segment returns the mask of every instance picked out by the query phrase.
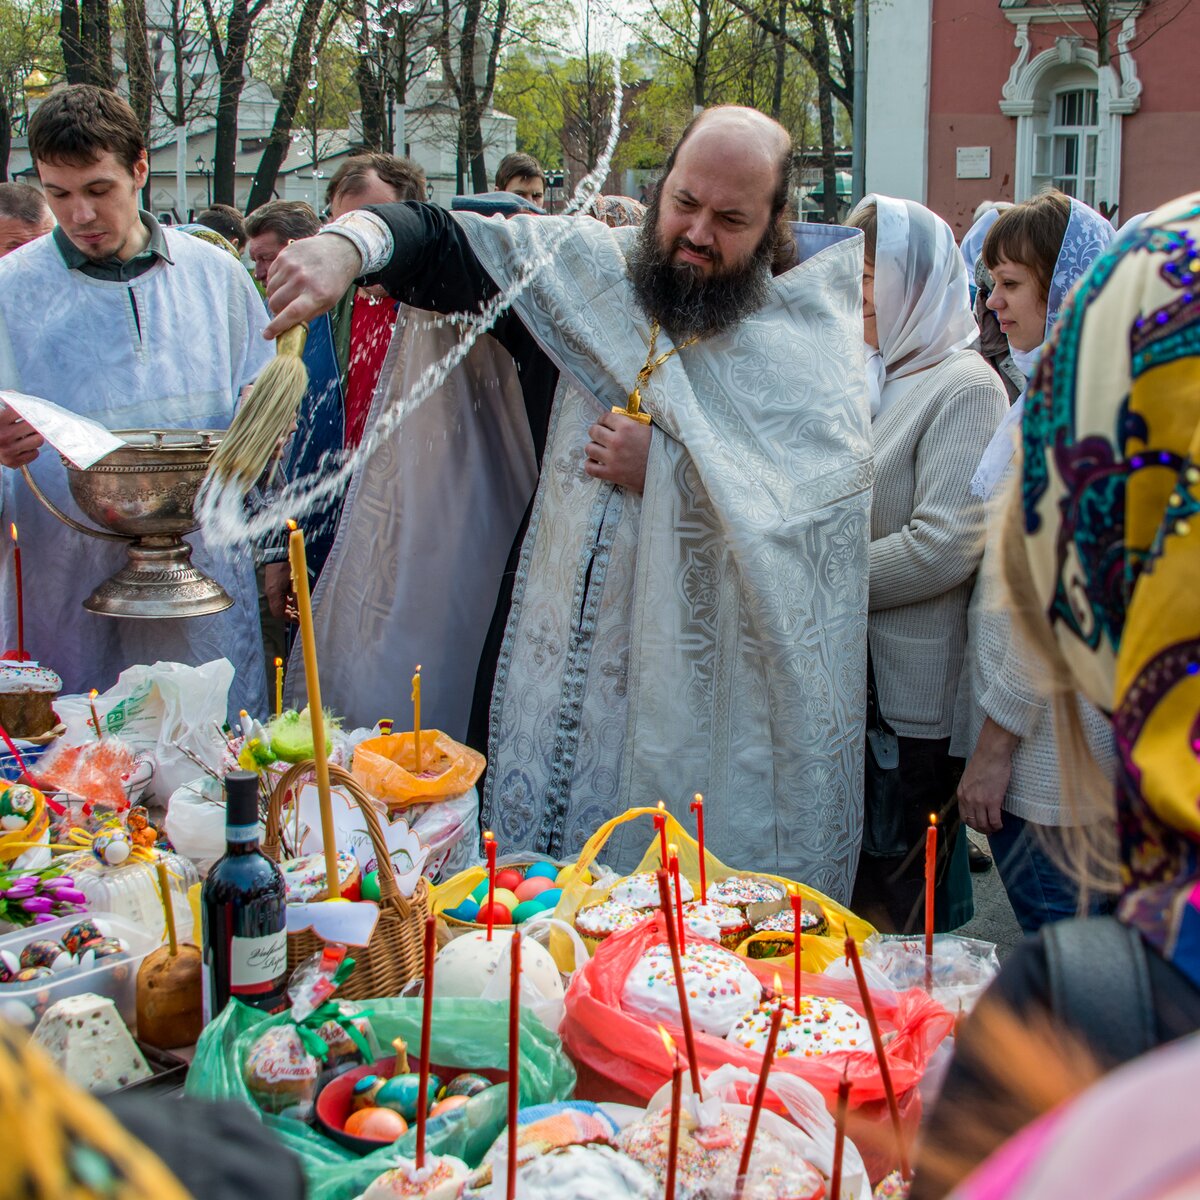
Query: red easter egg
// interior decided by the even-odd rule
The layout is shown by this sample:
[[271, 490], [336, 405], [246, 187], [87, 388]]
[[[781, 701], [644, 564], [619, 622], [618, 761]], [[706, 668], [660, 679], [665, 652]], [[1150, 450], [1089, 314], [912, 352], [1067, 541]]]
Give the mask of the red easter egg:
[[352, 882], [340, 890], [340, 894], [342, 899], [356, 902], [362, 900], [361, 889], [362, 877], [360, 872]]
[[[504, 905], [496, 901], [491, 907], [492, 921], [493, 925], [507, 925], [512, 923], [511, 911]], [[485, 903], [480, 908], [475, 920], [477, 924], [486, 925], [489, 917], [489, 906]]]
[[497, 889], [503, 888], [513, 892], [520, 885], [524, 877], [521, 871], [510, 867], [497, 871], [495, 878], [495, 885]]
[[543, 877], [526, 878], [515, 890], [515, 894], [518, 900], [522, 902], [536, 898], [544, 891], [555, 886], [554, 880]]
[[469, 1097], [461, 1095], [457, 1095], [447, 1097], [434, 1105], [430, 1112], [430, 1117], [435, 1117], [442, 1113], [464, 1106], [468, 1103]]
[[344, 1128], [346, 1134], [383, 1143], [393, 1143], [408, 1131], [408, 1124], [400, 1114], [391, 1110], [377, 1107], [368, 1107], [354, 1112], [347, 1118]]

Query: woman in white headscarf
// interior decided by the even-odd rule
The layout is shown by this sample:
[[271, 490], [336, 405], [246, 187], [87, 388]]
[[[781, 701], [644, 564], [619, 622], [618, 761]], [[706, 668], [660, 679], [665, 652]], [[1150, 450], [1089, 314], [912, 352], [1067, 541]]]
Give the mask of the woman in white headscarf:
[[945, 822], [940, 840], [934, 924], [942, 931], [964, 924], [973, 913], [965, 840], [952, 802], [963, 763], [949, 754], [953, 715], [966, 640], [966, 614], [972, 583], [983, 549], [983, 506], [970, 492], [970, 478], [1005, 409], [1005, 397], [996, 377], [975, 349], [978, 336], [970, 305], [965, 267], [949, 225], [919, 203], [868, 195], [849, 218], [865, 235], [864, 328], [874, 412], [875, 474], [871, 521], [869, 642], [880, 712], [898, 734], [902, 835], [895, 855], [863, 854], [854, 905], [877, 924], [896, 930], [916, 930], [923, 925], [923, 844], [931, 812]]
[[[1045, 923], [1075, 915], [1081, 897], [1076, 883], [1058, 867], [1046, 846], [1056, 831], [1081, 817], [1062, 800], [1056, 733], [1049, 696], [1027, 650], [1015, 638], [999, 580], [1003, 499], [1008, 479], [1016, 472], [1015, 449], [1024, 407], [1023, 390], [987, 447], [972, 481], [972, 493], [989, 503], [987, 547], [979, 584], [969, 614], [968, 666], [953, 746], [969, 760], [958, 791], [962, 821], [986, 835], [1017, 919], [1026, 933], [1035, 933]], [[1030, 380], [1069, 291], [1115, 236], [1111, 224], [1083, 203], [1052, 190], [1006, 212], [994, 223], [985, 240], [981, 257], [995, 282], [987, 302], [1008, 339], [1013, 360]], [[1111, 775], [1113, 757], [1109, 724], [1098, 711], [1080, 699], [1080, 722], [1097, 765]]]

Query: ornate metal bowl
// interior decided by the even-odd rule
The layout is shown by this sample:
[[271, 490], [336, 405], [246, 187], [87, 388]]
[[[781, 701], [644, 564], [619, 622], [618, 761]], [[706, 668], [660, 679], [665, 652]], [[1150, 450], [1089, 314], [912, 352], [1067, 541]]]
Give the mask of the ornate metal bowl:
[[233, 602], [223, 588], [191, 563], [192, 548], [183, 538], [198, 527], [193, 507], [213, 453], [222, 436], [222, 431], [156, 430], [114, 430], [127, 444], [83, 471], [64, 459], [71, 495], [84, 514], [103, 528], [94, 530], [60, 511], [43, 493], [26, 470], [25, 477], [41, 502], [69, 526], [92, 536], [127, 542], [128, 562], [84, 601], [84, 608], [101, 615], [140, 618], [176, 618], [209, 615], [230, 607]]

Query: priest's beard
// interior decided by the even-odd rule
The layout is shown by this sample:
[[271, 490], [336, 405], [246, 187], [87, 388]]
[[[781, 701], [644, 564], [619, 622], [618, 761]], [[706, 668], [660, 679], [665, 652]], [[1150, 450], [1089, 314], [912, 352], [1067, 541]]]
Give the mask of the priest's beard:
[[704, 337], [726, 331], [765, 305], [770, 293], [771, 268], [779, 235], [773, 223], [750, 258], [729, 268], [717, 262], [712, 273], [706, 276], [691, 264], [676, 264], [671, 257], [682, 246], [698, 254], [706, 253], [681, 236], [665, 248], [659, 241], [656, 203], [647, 210], [637, 241], [627, 257], [627, 268], [636, 298], [643, 311], [658, 323], [676, 344], [693, 337]]

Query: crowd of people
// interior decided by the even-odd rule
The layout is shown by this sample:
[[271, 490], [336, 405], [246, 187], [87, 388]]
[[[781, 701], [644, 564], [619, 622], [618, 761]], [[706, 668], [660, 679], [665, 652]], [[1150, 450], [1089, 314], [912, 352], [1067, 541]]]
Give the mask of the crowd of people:
[[[316, 478], [370, 440], [344, 492], [303, 516], [326, 703], [355, 726], [404, 712], [413, 663], [425, 663], [427, 721], [487, 753], [481, 817], [507, 847], [571, 859], [598, 825], [631, 805], [663, 801], [676, 812], [704, 792], [709, 846], [722, 859], [804, 880], [889, 931], [921, 925], [924, 828], [940, 821], [936, 928], [956, 929], [972, 916], [967, 829], [983, 834], [1027, 940], [962, 1035], [913, 1195], [942, 1195], [1029, 1116], [995, 1060], [1046, 1021], [1068, 1026], [1104, 1069], [1200, 1025], [1196, 716], [1200, 644], [1190, 586], [1197, 576], [1200, 397], [1200, 202], [1177, 200], [1120, 231], [1080, 201], [1052, 191], [1020, 204], [987, 205], [960, 245], [945, 220], [914, 201], [869, 194], [841, 227], [792, 222], [791, 143], [781, 126], [748, 108], [710, 109], [686, 128], [646, 201], [600, 197], [579, 216], [545, 216], [546, 173], [526, 154], [504, 159], [492, 194], [432, 205], [419, 167], [388, 154], [354, 156], [331, 178], [321, 216], [305, 203], [276, 200], [247, 215], [218, 204], [181, 229], [163, 228], [136, 201], [149, 169], [135, 116], [115, 94], [80, 85], [53, 93], [30, 122], [30, 147], [42, 187], [0, 185], [0, 383], [119, 427], [222, 428], [271, 353], [271, 339], [304, 322], [309, 385], [295, 430], [255, 502], [270, 504], [272, 487]], [[231, 709], [265, 710], [265, 655], [289, 655], [289, 571], [282, 537], [226, 555], [195, 535], [196, 558], [236, 600], [226, 614], [178, 622], [117, 622], [85, 613], [80, 602], [121, 552], [58, 525], [36, 505], [14, 469], [24, 467], [68, 510], [65, 481], [35, 432], [8, 408], [0, 412], [4, 515], [19, 524], [38, 603], [26, 608], [26, 644], [76, 691], [108, 686], [131, 663], [228, 657], [237, 669]], [[957, 1118], [984, 1098], [1002, 1105], [964, 1162]], [[449, 355], [459, 359], [416, 409], [388, 420]], [[615, 869], [631, 868], [643, 848], [615, 834], [607, 852]], [[0, 631], [14, 645], [11, 585], [0, 578]], [[303, 663], [291, 655], [288, 696], [303, 696]], [[482, 335], [463, 317], [499, 303]]]

